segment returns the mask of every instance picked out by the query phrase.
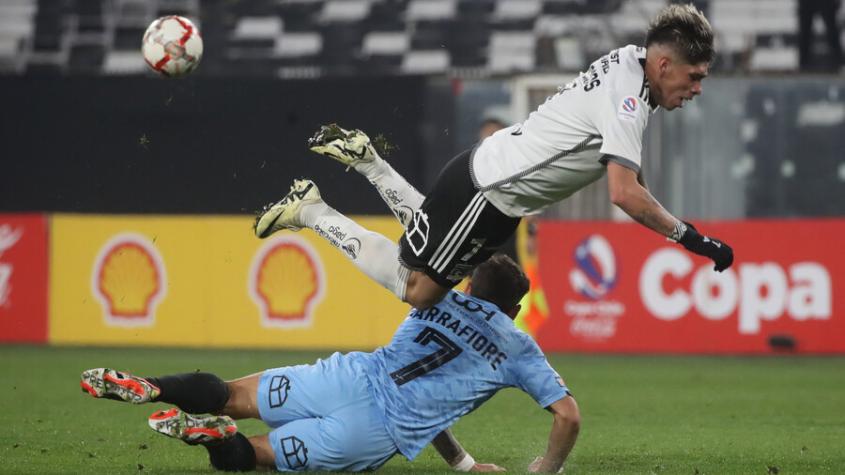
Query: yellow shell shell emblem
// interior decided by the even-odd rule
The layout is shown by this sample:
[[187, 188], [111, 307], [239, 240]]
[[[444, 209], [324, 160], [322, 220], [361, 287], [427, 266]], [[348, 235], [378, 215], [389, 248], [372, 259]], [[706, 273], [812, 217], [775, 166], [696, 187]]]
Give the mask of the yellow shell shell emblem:
[[307, 241], [291, 236], [285, 236], [267, 243], [259, 252], [254, 260], [251, 282], [252, 294], [262, 311], [262, 322], [267, 326], [305, 326], [310, 325], [313, 310], [322, 297], [325, 286], [322, 265], [318, 255]]
[[120, 325], [150, 325], [154, 316], [154, 308], [163, 295], [165, 283], [163, 266], [158, 252], [152, 244], [142, 236], [131, 234], [123, 234], [109, 241], [102, 249], [96, 263], [94, 275], [94, 292], [102, 304], [108, 321]]

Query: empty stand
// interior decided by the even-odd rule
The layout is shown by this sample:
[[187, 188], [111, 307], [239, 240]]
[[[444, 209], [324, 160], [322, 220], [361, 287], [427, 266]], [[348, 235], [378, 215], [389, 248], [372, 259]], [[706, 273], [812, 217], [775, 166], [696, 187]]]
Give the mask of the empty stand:
[[[667, 2], [663, 0], [254, 0], [246, 1], [198, 0], [5, 0], [0, 3], [0, 72], [139, 74], [144, 70], [139, 51], [142, 32], [156, 16], [181, 13], [199, 23], [207, 19], [214, 22], [207, 29], [200, 24], [207, 44], [214, 45], [198, 74], [219, 73], [300, 76], [363, 74], [447, 74], [470, 69], [482, 75], [532, 71], [549, 72], [580, 69], [612, 47], [641, 42], [650, 19]], [[797, 0], [710, 0], [703, 3], [716, 32], [718, 56], [715, 70], [790, 71], [798, 69], [797, 40]]]

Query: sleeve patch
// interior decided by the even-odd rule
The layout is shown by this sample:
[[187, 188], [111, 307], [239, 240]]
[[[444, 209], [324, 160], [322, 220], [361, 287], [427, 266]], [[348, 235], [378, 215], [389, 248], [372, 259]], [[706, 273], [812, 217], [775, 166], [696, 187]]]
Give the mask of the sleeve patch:
[[638, 111], [641, 106], [642, 108], [641, 100], [634, 96], [625, 96], [620, 102], [617, 113], [618, 119], [629, 120], [636, 120], [638, 116]]

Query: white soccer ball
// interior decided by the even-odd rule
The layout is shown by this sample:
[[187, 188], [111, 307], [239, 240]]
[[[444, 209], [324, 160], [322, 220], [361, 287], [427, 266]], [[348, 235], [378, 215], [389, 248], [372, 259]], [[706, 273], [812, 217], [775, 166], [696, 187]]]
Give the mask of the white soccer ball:
[[147, 64], [156, 72], [166, 77], [181, 77], [193, 71], [198, 65], [201, 59], [203, 51], [203, 42], [198, 29], [189, 19], [180, 16], [172, 15], [159, 18], [152, 22], [144, 34], [142, 45], [142, 53]]

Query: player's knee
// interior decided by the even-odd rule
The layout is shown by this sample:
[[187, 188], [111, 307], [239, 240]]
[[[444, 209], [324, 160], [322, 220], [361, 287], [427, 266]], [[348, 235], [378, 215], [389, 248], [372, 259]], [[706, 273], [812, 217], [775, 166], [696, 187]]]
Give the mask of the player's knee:
[[440, 302], [447, 293], [449, 289], [441, 286], [435, 282], [427, 275], [418, 271], [413, 271], [409, 277], [407, 283], [404, 301], [417, 309], [426, 309]]
[[557, 421], [567, 427], [569, 431], [576, 434], [579, 432], [581, 425], [581, 418], [580, 411], [576, 402], [572, 395], [565, 398], [562, 410], [555, 413], [556, 422]]
[[226, 382], [229, 393], [229, 397], [223, 410], [223, 414], [230, 416], [236, 419], [255, 418], [259, 418], [260, 416], [257, 405], [257, 389], [260, 378], [260, 373], [235, 380]]

